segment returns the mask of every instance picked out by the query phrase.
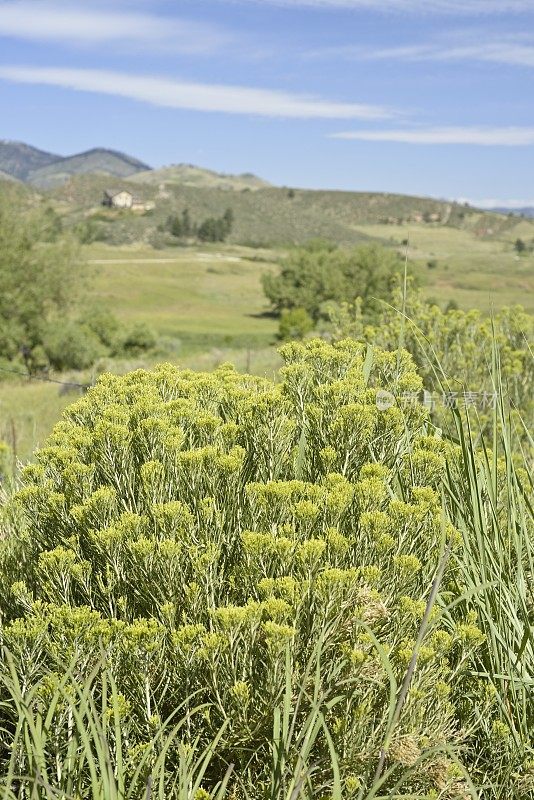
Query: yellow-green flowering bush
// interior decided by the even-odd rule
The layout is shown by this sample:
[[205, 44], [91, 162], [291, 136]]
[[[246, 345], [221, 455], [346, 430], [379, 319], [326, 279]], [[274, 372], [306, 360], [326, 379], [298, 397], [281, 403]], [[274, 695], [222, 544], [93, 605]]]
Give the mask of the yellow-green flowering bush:
[[[294, 703], [295, 727], [303, 725], [311, 709], [319, 707], [325, 722], [310, 754], [316, 791], [329, 780], [330, 742], [335, 746], [345, 786], [369, 785], [384, 741], [395, 680], [400, 683], [410, 660], [444, 539], [458, 547], [459, 535], [444, 517], [439, 486], [446, 462], [454, 469], [456, 449], [433, 435], [422, 406], [379, 408], [375, 399], [380, 388], [395, 393], [420, 389], [421, 381], [407, 352], [368, 351], [353, 340], [332, 345], [315, 340], [283, 346], [284, 365], [279, 383], [236, 373], [229, 365], [205, 375], [165, 365], [119, 377], [105, 374], [83, 398], [70, 406], [25, 475], [14, 502], [25, 520], [22, 530], [2, 544], [2, 641], [19, 665], [21, 683], [29, 687], [69, 663], [82, 678], [104, 657], [122, 697], [121, 726], [132, 748], [143, 747], [157, 719], [164, 720], [182, 703], [204, 711], [191, 717], [187, 740], [209, 743], [224, 725], [207, 785], [234, 763], [235, 793], [244, 780], [257, 798], [265, 795], [273, 775], [273, 731], [284, 696]], [[450, 771], [445, 754], [461, 746], [465, 734], [449, 690], [460, 681], [483, 637], [472, 619], [442, 614], [440, 603], [434, 608], [412, 685], [389, 755], [391, 786], [407, 768], [405, 791], [442, 793]], [[449, 601], [460, 591], [452, 565], [443, 579]], [[69, 717], [57, 708], [58, 737], [64, 736]], [[3, 728], [12, 731], [16, 714], [3, 707]], [[283, 763], [297, 758], [289, 737]], [[4, 736], [0, 758], [5, 759], [10, 737]]]
[[[393, 297], [393, 307], [385, 306], [376, 325], [365, 324], [360, 301], [330, 306], [331, 336], [342, 339], [349, 336], [361, 341], [369, 341], [387, 349], [395, 349], [401, 341], [413, 358], [433, 406], [433, 420], [442, 427], [450, 423], [450, 408], [477, 410], [482, 425], [491, 430], [493, 409], [499, 395], [508, 400], [512, 415], [520, 426], [530, 430], [534, 424], [534, 360], [531, 355], [534, 338], [534, 316], [520, 306], [502, 308], [491, 317], [478, 310], [443, 309], [425, 301], [420, 292], [410, 284], [405, 299], [400, 286]], [[523, 442], [529, 446], [528, 434]]]

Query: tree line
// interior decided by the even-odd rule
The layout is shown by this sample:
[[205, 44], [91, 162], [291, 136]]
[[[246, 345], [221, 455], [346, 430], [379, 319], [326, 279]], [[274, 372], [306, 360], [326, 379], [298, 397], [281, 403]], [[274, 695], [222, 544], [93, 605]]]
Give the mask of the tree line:
[[222, 216], [219, 217], [209, 216], [199, 223], [192, 220], [189, 209], [187, 207], [182, 210], [181, 214], [170, 215], [167, 219], [163, 229], [168, 232], [174, 237], [180, 239], [194, 238], [204, 242], [224, 242], [232, 230], [234, 219], [234, 215], [231, 208], [227, 208]]

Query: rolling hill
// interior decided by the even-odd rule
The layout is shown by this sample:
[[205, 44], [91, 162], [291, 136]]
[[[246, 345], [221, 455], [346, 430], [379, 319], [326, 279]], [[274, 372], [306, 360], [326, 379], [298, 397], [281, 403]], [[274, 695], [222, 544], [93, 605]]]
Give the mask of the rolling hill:
[[20, 180], [12, 175], [8, 174], [8, 173], [1, 170], [0, 171], [0, 181], [16, 182], [16, 183], [20, 182]]
[[[376, 240], [403, 240], [403, 225], [418, 224], [430, 229], [442, 227], [465, 230], [482, 239], [497, 239], [509, 235], [518, 223], [528, 224], [526, 220], [424, 197], [382, 193], [291, 189], [266, 185], [252, 189], [248, 186], [231, 190], [217, 182], [215, 173], [189, 167], [187, 172], [199, 180], [209, 179], [214, 185], [195, 185], [183, 182], [148, 180], [144, 173], [120, 181], [120, 186], [140, 196], [143, 202], [154, 202], [154, 209], [143, 215], [101, 209], [102, 192], [108, 187], [109, 180], [106, 176], [91, 174], [77, 175], [48, 194], [68, 225], [92, 218], [98, 227], [98, 237], [112, 244], [140, 242], [161, 245], [162, 231], [169, 216], [180, 213], [187, 207], [194, 222], [199, 222], [210, 216], [219, 216], [228, 208], [233, 209], [234, 225], [230, 238], [233, 243], [272, 245], [298, 244], [317, 237], [327, 238], [342, 244], [354, 244], [368, 239], [363, 230], [363, 226], [378, 226], [371, 237]], [[533, 238], [530, 229], [516, 235]]]
[[253, 190], [270, 186], [268, 182], [251, 173], [243, 173], [238, 175], [221, 173], [189, 164], [179, 164], [139, 173], [131, 178], [135, 183], [145, 183], [157, 185], [183, 185], [239, 191], [246, 188]]

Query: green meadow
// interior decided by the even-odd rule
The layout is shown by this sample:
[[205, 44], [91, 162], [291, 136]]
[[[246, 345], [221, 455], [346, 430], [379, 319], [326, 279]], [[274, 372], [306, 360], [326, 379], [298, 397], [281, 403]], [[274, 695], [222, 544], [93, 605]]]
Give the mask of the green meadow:
[[276, 322], [266, 316], [268, 307], [261, 290], [260, 277], [275, 254], [238, 247], [193, 247], [158, 250], [140, 246], [118, 247], [94, 245], [85, 249], [84, 256], [94, 274], [92, 296], [126, 322], [146, 322], [160, 335], [182, 340], [188, 347], [206, 344], [238, 344], [244, 347], [255, 347], [267, 344], [272, 340], [276, 330]]
[[[518, 255], [514, 249], [514, 241], [524, 235], [532, 235], [533, 227], [531, 221], [517, 224], [504, 238], [479, 237], [472, 230], [420, 224], [406, 224], [398, 228], [386, 241], [402, 250], [405, 239], [409, 242], [408, 255], [423, 286], [425, 295], [440, 304], [455, 300], [462, 309], [475, 308], [488, 312], [506, 305], [523, 304], [528, 311], [534, 311], [534, 253]], [[384, 225], [361, 226], [362, 231], [371, 236], [384, 236]]]

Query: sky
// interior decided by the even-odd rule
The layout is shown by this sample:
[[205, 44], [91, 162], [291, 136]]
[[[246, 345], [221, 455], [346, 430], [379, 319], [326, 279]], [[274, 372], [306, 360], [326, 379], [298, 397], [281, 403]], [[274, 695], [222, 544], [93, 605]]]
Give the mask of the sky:
[[253, 172], [278, 185], [358, 191], [386, 191], [464, 200], [481, 205], [534, 205], [534, 0], [111, 0], [0, 0], [0, 138], [25, 142], [65, 156], [100, 145], [129, 153], [154, 167], [183, 162], [231, 173]]

